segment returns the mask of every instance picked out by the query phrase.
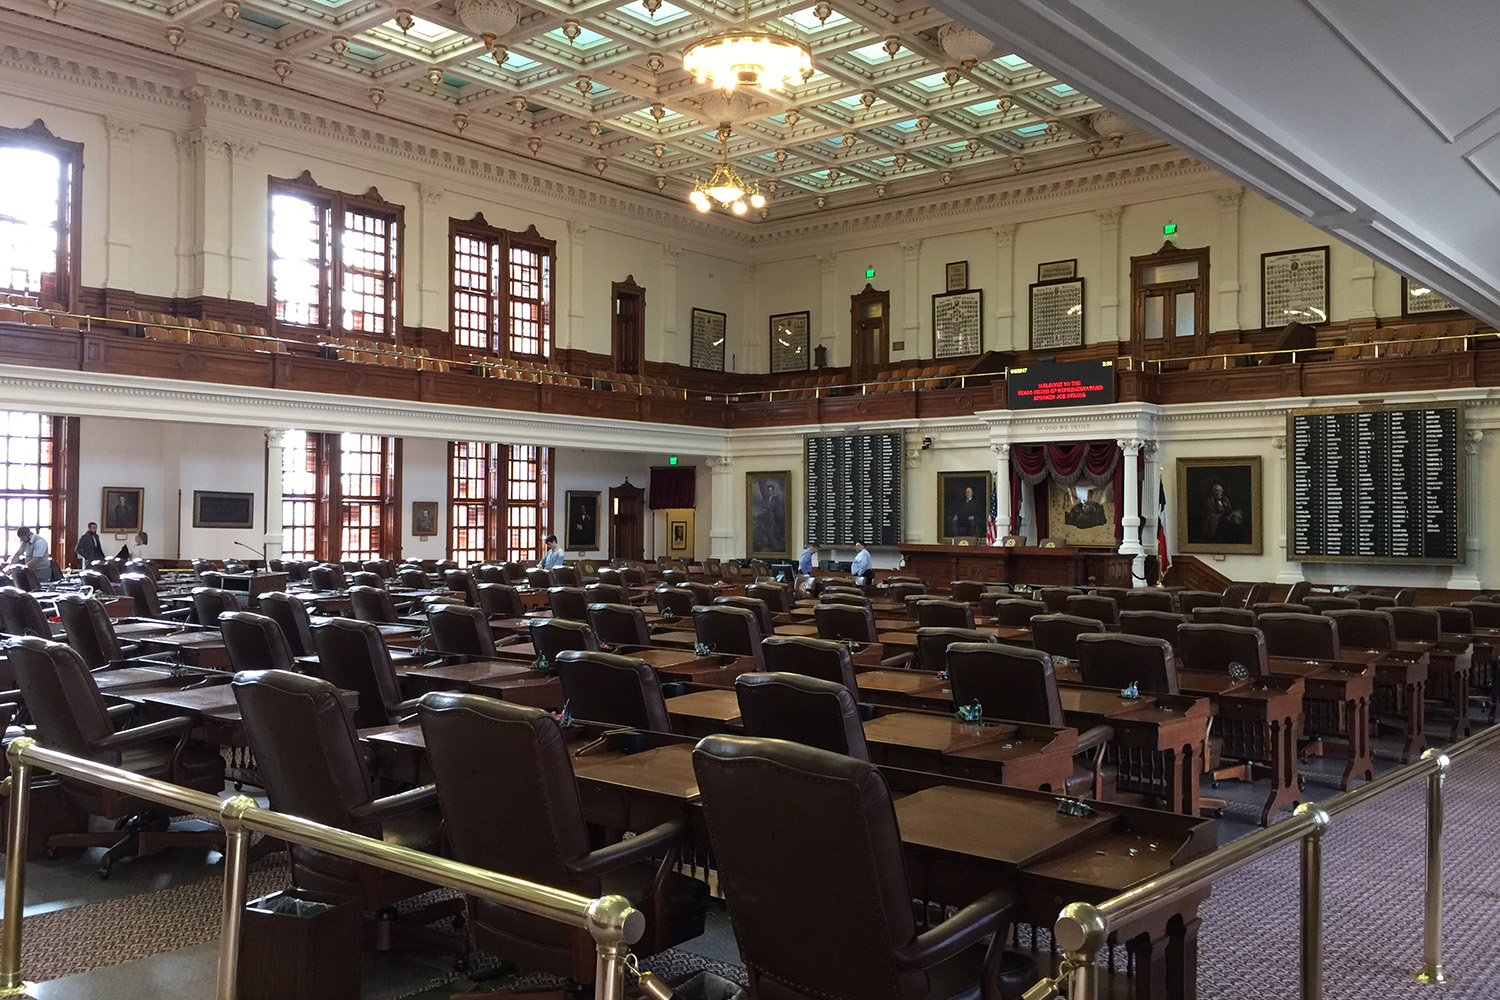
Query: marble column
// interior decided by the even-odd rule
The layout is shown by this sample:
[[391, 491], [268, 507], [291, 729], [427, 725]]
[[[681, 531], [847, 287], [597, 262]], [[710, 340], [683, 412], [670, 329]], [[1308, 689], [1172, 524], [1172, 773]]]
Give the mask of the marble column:
[[1119, 553], [1133, 556], [1132, 574], [1135, 580], [1144, 579], [1144, 550], [1141, 544], [1140, 481], [1137, 460], [1144, 443], [1141, 439], [1121, 439], [1117, 442], [1123, 452], [1121, 460], [1124, 464], [1123, 488], [1124, 492], [1122, 512], [1122, 538], [1119, 548]]
[[678, 266], [682, 250], [680, 246], [664, 245], [662, 251], [661, 289], [659, 311], [662, 327], [662, 334], [659, 360], [685, 365], [690, 361], [690, 350], [679, 342], [678, 317]]
[[[903, 319], [900, 341], [903, 346], [900, 353], [908, 358], [921, 358], [924, 354], [921, 336], [922, 317], [920, 287], [920, 262], [922, 239], [901, 242], [903, 258]], [[891, 353], [893, 362], [897, 353], [893, 343]]]
[[268, 559], [281, 558], [284, 538], [282, 497], [284, 492], [283, 478], [284, 456], [284, 445], [287, 432], [283, 429], [267, 429], [265, 433], [266, 445], [266, 529], [262, 541]]
[[1217, 279], [1218, 300], [1215, 318], [1211, 324], [1212, 330], [1236, 330], [1251, 326], [1259, 326], [1258, 322], [1242, 323], [1239, 315], [1241, 286], [1240, 261], [1241, 208], [1245, 191], [1241, 186], [1215, 193], [1219, 214], [1219, 234], [1214, 248], [1223, 248], [1214, 254], [1213, 271]]
[[201, 295], [210, 298], [228, 298], [230, 283], [229, 245], [230, 241], [230, 153], [228, 145], [222, 137], [203, 127], [197, 127], [179, 135], [179, 147], [186, 161], [184, 166], [189, 178], [190, 200], [186, 207], [192, 218], [187, 254], [191, 262], [186, 291], [187, 296]]
[[1109, 342], [1129, 339], [1128, 313], [1126, 327], [1121, 329], [1120, 275], [1126, 264], [1121, 258], [1120, 227], [1123, 207], [1115, 206], [1099, 210], [1096, 214], [1100, 222], [1101, 270], [1098, 282], [1099, 326], [1099, 337], [1084, 339]]
[[132, 234], [130, 224], [132, 209], [137, 203], [133, 171], [132, 142], [137, 125], [114, 118], [105, 118], [104, 123], [106, 133], [109, 167], [107, 178], [107, 206], [105, 286], [112, 289], [133, 290], [135, 286], [131, 265]]
[[839, 324], [841, 320], [847, 324], [848, 308], [846, 300], [843, 310], [839, 304], [839, 289], [836, 271], [837, 253], [832, 251], [818, 254], [821, 289], [821, 314], [818, 318], [818, 331], [815, 343], [825, 347], [830, 367], [850, 363], [839, 347]]
[[1161, 463], [1159, 443], [1152, 440], [1145, 440], [1142, 445], [1142, 453], [1145, 459], [1141, 482], [1141, 495], [1140, 504], [1141, 526], [1139, 537], [1144, 556], [1157, 553], [1156, 541], [1160, 511], [1159, 498], [1161, 486]]
[[1481, 429], [1470, 429], [1466, 432], [1463, 448], [1465, 465], [1464, 470], [1464, 496], [1460, 498], [1465, 510], [1465, 564], [1452, 566], [1448, 589], [1475, 590], [1483, 589], [1479, 574], [1481, 550], [1480, 535], [1485, 498], [1481, 486], [1480, 444], [1485, 436]]
[[568, 310], [569, 320], [566, 338], [559, 336], [557, 347], [562, 348], [575, 348], [584, 342], [583, 329], [585, 309], [586, 276], [585, 269], [585, 239], [590, 227], [585, 223], [570, 220], [567, 225], [569, 238], [569, 258], [568, 277], [569, 299]]
[[741, 539], [736, 524], [743, 522], [735, 517], [736, 510], [732, 459], [727, 456], [714, 456], [708, 458], [706, 463], [711, 471], [710, 551], [713, 558], [728, 559], [737, 558], [740, 551], [748, 551], [748, 539]]
[[994, 312], [991, 334], [987, 337], [988, 343], [982, 346], [988, 350], [1003, 350], [1023, 349], [1029, 346], [1024, 340], [1018, 344], [1015, 329], [1015, 303], [1014, 244], [1019, 225], [1012, 223], [993, 228], [996, 248], [996, 261], [994, 291], [992, 295]]
[[253, 160], [260, 144], [249, 139], [235, 138], [228, 144], [230, 205], [228, 211], [228, 297], [237, 301], [258, 302], [266, 293], [266, 264], [265, 243], [269, 238], [265, 201], [267, 189], [267, 171], [263, 168], [258, 169]]
[[1010, 468], [1010, 454], [1011, 446], [1007, 443], [992, 445], [992, 450], [996, 455], [996, 532], [994, 544], [1001, 545], [1003, 536], [1013, 533], [1010, 518], [1011, 489]]
[[405, 326], [446, 330], [449, 326], [448, 296], [451, 277], [446, 268], [450, 259], [448, 223], [448, 215], [439, 208], [446, 192], [442, 187], [422, 182], [419, 187], [418, 229], [415, 237], [408, 235], [408, 242], [420, 247], [421, 266], [418, 272], [417, 307], [415, 314], [407, 312], [404, 317]]

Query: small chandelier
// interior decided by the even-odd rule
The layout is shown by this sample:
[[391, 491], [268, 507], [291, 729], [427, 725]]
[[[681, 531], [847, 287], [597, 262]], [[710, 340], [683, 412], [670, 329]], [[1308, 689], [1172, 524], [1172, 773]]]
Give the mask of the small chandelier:
[[[684, 68], [695, 77], [699, 84], [708, 83], [719, 89], [732, 90], [738, 85], [770, 87], [784, 86], [795, 79], [805, 81], [812, 76], [811, 50], [805, 44], [778, 34], [750, 27], [715, 34], [689, 47], [684, 54]], [[745, 18], [748, 23], [749, 16], [747, 0]]]
[[750, 207], [761, 209], [766, 205], [766, 197], [760, 192], [758, 183], [750, 185], [728, 164], [727, 142], [728, 126], [721, 126], [720, 137], [723, 147], [721, 161], [715, 165], [711, 175], [707, 181], [696, 179], [688, 200], [702, 213], [710, 212], [714, 203], [738, 216], [743, 216]]

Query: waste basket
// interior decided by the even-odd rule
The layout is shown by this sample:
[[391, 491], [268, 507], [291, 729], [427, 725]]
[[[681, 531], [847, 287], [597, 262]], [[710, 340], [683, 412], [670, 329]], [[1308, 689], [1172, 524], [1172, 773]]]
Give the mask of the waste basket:
[[249, 901], [244, 912], [239, 949], [238, 1000], [286, 1000], [290, 998], [317, 998], [321, 1000], [359, 1000], [361, 989], [361, 910], [358, 900], [346, 896], [318, 893], [292, 888]]

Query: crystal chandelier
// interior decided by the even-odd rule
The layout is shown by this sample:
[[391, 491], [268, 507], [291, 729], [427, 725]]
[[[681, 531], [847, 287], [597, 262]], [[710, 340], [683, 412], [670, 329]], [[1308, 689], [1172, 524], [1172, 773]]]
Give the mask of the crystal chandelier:
[[739, 216], [743, 216], [750, 207], [761, 209], [766, 205], [766, 197], [760, 192], [758, 183], [749, 185], [728, 163], [727, 142], [730, 132], [727, 125], [720, 127], [719, 136], [722, 146], [721, 161], [715, 165], [711, 175], [707, 181], [696, 179], [689, 199], [698, 211], [708, 213], [715, 203]]
[[521, 12], [519, 6], [511, 0], [457, 0], [455, 8], [460, 21], [470, 33], [480, 36], [488, 51], [493, 46], [497, 38], [506, 34], [516, 26]]
[[[813, 73], [810, 47], [780, 34], [748, 27], [715, 34], [689, 47], [684, 56], [684, 68], [695, 77], [699, 84], [710, 83], [717, 88], [731, 91], [738, 85], [769, 87], [783, 86], [794, 80], [806, 81]], [[749, 17], [747, 0], [745, 14], [746, 22]]]

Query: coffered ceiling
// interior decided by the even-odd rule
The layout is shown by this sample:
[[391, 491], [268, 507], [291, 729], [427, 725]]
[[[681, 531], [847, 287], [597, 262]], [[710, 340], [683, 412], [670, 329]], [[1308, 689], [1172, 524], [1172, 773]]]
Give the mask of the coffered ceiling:
[[[746, 224], [1031, 172], [1163, 144], [1105, 110], [1092, 98], [998, 44], [975, 61], [949, 39], [953, 19], [916, 0], [840, 0], [832, 4], [777, 0], [524, 0], [514, 27], [487, 45], [466, 26], [452, 0], [48, 0], [61, 20], [89, 26], [182, 61], [272, 82], [510, 150], [670, 197], [682, 197], [727, 154], [728, 162], [771, 197], [763, 213], [750, 212]], [[789, 36], [810, 46], [815, 72], [805, 82], [782, 88], [737, 88], [730, 96], [696, 80], [681, 65], [686, 47], [722, 30], [749, 25]], [[726, 122], [732, 127], [726, 144], [716, 134]]]

